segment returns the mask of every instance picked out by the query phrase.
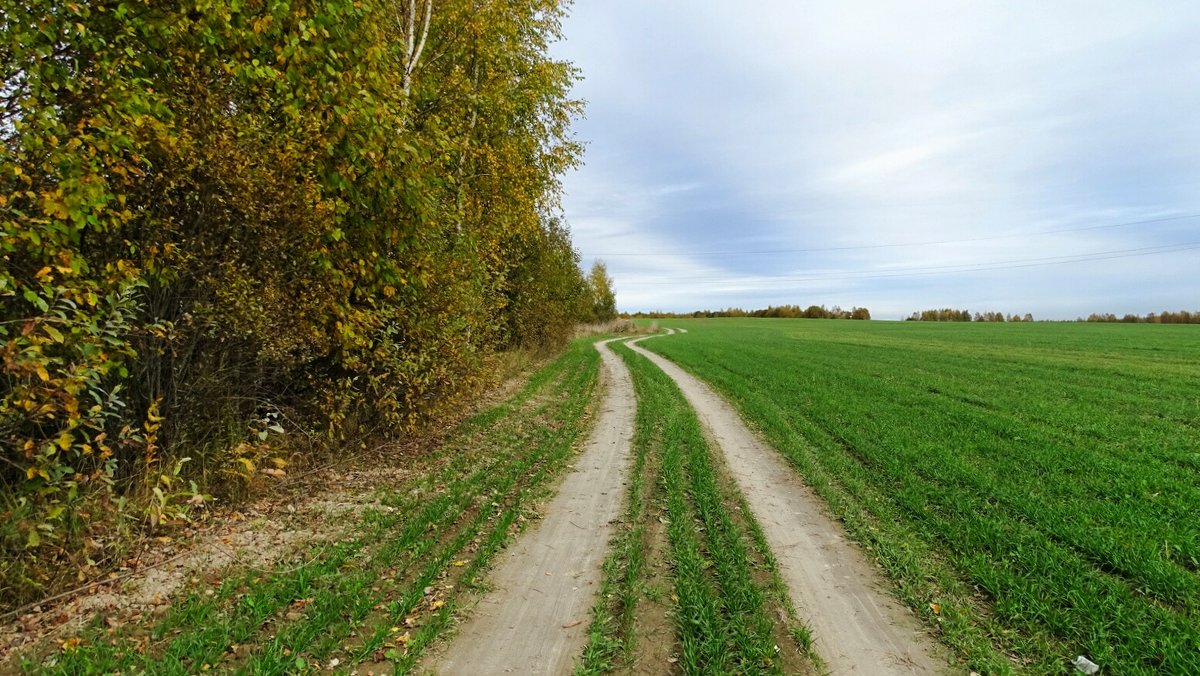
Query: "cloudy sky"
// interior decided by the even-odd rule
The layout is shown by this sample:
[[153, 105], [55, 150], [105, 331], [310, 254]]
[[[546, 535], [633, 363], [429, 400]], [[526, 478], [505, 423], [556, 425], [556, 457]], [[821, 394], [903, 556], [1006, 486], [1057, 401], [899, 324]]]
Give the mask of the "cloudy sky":
[[573, 7], [555, 54], [575, 63], [584, 76], [575, 93], [588, 101], [586, 118], [576, 124], [577, 137], [587, 145], [585, 166], [565, 178], [565, 211], [586, 266], [596, 257], [607, 261], [621, 310], [689, 310], [788, 303], [867, 306], [877, 318], [898, 318], [922, 308], [949, 306], [1067, 319], [1093, 312], [1138, 313], [1200, 306], [1200, 3], [1144, 0], [1000, 2], [858, 0], [722, 2], [703, 0], [582, 0]]

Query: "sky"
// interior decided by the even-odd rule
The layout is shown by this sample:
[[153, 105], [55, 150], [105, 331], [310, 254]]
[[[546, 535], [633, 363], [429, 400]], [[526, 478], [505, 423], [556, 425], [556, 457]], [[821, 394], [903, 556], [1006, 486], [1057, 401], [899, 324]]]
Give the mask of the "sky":
[[703, 0], [587, 0], [574, 3], [554, 55], [574, 63], [582, 75], [572, 94], [587, 101], [585, 117], [574, 124], [576, 138], [586, 146], [583, 166], [564, 177], [563, 208], [585, 267], [602, 258], [613, 278], [620, 311], [681, 311], [788, 304], [868, 307], [876, 319], [897, 319], [934, 306], [1035, 315], [1038, 319], [1071, 319], [1094, 312], [1139, 313], [1200, 307], [1200, 3], [1145, 0], [998, 2], [856, 0], [723, 2]]

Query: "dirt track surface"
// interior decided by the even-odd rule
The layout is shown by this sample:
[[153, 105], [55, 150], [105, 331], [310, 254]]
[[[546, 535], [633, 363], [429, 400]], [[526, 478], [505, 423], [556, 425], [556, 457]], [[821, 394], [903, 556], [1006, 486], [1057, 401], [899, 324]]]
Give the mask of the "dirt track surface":
[[606, 389], [590, 438], [553, 500], [545, 508], [546, 517], [519, 538], [500, 558], [488, 581], [492, 590], [479, 602], [443, 654], [431, 660], [430, 669], [439, 674], [570, 674], [573, 662], [583, 648], [611, 532], [610, 522], [618, 518], [624, 501], [636, 404], [632, 382], [625, 366], [603, 341], [596, 345], [602, 356]]
[[819, 498], [800, 481], [795, 471], [772, 449], [764, 445], [744, 424], [736, 412], [708, 386], [666, 359], [629, 342], [631, 347], [657, 365], [678, 384], [707, 431], [719, 444], [739, 488], [763, 530], [796, 608], [815, 638], [815, 650], [832, 674], [928, 674], [948, 671], [940, 648], [922, 629], [915, 617], [884, 591], [886, 582], [860, 551], [847, 540], [841, 527], [826, 512]]

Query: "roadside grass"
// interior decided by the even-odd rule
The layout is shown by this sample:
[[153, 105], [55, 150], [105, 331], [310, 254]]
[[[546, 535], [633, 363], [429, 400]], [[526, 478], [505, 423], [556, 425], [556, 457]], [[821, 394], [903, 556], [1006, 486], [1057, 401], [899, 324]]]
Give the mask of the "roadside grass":
[[564, 469], [591, 420], [590, 410], [598, 377], [599, 357], [590, 338], [574, 342], [566, 353], [533, 374], [526, 385], [506, 401], [464, 421], [432, 460], [439, 468], [385, 494], [379, 508], [365, 511], [338, 541], [317, 543], [269, 571], [231, 568], [217, 579], [201, 580], [158, 621], [114, 632], [107, 630], [99, 620], [80, 636], [79, 644], [40, 663], [25, 663], [25, 669], [51, 673], [110, 673], [114, 672], [193, 673], [207, 670], [242, 673], [294, 673], [320, 669], [336, 660], [345, 668], [381, 653], [398, 674], [410, 670], [425, 649], [448, 628], [460, 595], [472, 585], [498, 549], [528, 522], [535, 499], [544, 496]]
[[718, 388], [794, 465], [896, 582], [899, 595], [939, 632], [966, 665], [985, 673], [1061, 673], [1075, 655], [1084, 654], [1112, 674], [1200, 673], [1200, 532], [1194, 527], [1200, 510], [1200, 396], [1200, 332], [1189, 326], [990, 325], [941, 326], [800, 320], [688, 321], [689, 334], [646, 344]]
[[[673, 658], [686, 674], [811, 672], [813, 664], [793, 638], [802, 636], [779, 593], [783, 589], [759, 535], [756, 542], [756, 526], [707, 443], [694, 412], [674, 383], [650, 362], [622, 345], [615, 347], [631, 370], [639, 403], [635, 431], [635, 479], [631, 484], [629, 527], [619, 537], [606, 565], [601, 600], [593, 616], [591, 640], [577, 673], [600, 673], [629, 659], [641, 597], [650, 592], [645, 578], [649, 563], [643, 559], [646, 521], [660, 516], [650, 506], [662, 503], [669, 549], [665, 552], [673, 573], [673, 614], [677, 625], [679, 654]], [[646, 467], [656, 467], [656, 476], [647, 475]], [[667, 665], [645, 665], [650, 669]]]

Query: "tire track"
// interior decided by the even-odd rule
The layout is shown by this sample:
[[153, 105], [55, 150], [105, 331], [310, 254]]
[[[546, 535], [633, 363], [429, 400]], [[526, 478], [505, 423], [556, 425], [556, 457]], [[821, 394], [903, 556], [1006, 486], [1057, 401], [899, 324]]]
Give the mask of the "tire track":
[[762, 443], [745, 425], [735, 411], [708, 386], [668, 360], [635, 344], [646, 338], [627, 343], [635, 351], [651, 360], [677, 383], [705, 427], [725, 455], [732, 474], [776, 557], [777, 565], [799, 614], [813, 633], [816, 651], [832, 674], [924, 674], [948, 671], [944, 650], [924, 632], [917, 619], [886, 592], [888, 583], [866, 557], [846, 538], [840, 525], [828, 515], [821, 501], [775, 451]]
[[589, 618], [611, 534], [610, 522], [619, 517], [624, 499], [636, 405], [632, 380], [622, 361], [606, 345], [610, 340], [596, 343], [604, 366], [606, 389], [587, 446], [545, 510], [546, 516], [520, 537], [499, 560], [488, 580], [493, 590], [484, 595], [442, 655], [432, 660], [431, 671], [444, 674], [562, 674], [571, 672], [572, 663], [585, 644]]

